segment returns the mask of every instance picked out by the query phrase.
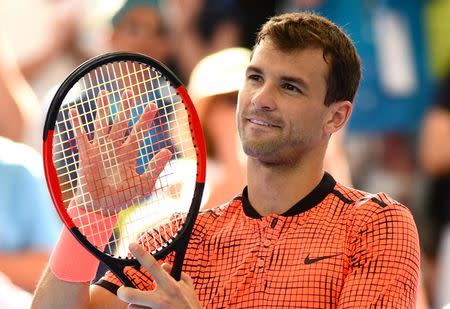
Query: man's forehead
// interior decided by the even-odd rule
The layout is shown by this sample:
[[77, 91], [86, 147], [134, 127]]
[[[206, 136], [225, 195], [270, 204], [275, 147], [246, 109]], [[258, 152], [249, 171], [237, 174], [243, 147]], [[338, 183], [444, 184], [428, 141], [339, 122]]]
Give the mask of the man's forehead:
[[305, 70], [309, 71], [312, 73], [319, 72], [321, 67], [325, 78], [327, 78], [329, 70], [329, 61], [325, 60], [323, 48], [319, 47], [313, 46], [287, 50], [283, 50], [279, 48], [272, 42], [265, 40], [261, 40], [259, 44], [254, 47], [252, 54], [250, 64], [251, 68], [257, 68], [262, 71], [264, 68], [273, 69], [278, 65], [287, 69], [292, 73], [296, 72], [300, 73]]

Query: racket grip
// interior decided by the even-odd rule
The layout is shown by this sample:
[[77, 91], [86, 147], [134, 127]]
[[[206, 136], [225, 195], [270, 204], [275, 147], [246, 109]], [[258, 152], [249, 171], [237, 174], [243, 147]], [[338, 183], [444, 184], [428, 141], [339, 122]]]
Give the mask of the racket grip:
[[[65, 225], [62, 230], [58, 241], [50, 257], [49, 266], [51, 271], [58, 279], [69, 282], [89, 282], [94, 279], [99, 265], [99, 260], [86, 249], [72, 234]], [[99, 224], [89, 226], [91, 233], [87, 238], [91, 243], [96, 245], [99, 250], [103, 250], [107, 241], [112, 234], [114, 226], [117, 220], [117, 216], [108, 217], [104, 217], [96, 213], [89, 213], [79, 208], [72, 208], [68, 214], [76, 210], [78, 216], [81, 212], [83, 215], [79, 216], [77, 220], [89, 222], [103, 222], [100, 226]], [[81, 222], [77, 222], [81, 227], [85, 226]], [[83, 228], [79, 229], [83, 233]], [[97, 227], [102, 226], [101, 230]]]

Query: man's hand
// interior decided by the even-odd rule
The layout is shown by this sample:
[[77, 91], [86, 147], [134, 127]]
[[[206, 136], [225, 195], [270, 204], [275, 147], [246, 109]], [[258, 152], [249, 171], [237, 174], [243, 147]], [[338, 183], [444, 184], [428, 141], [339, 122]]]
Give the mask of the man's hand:
[[137, 289], [125, 287], [119, 288], [117, 294], [120, 299], [130, 304], [129, 308], [203, 308], [196, 296], [193, 285], [192, 279], [186, 274], [182, 272], [180, 281], [176, 281], [173, 277], [170, 276], [171, 266], [164, 264], [162, 266], [147, 252], [143, 248], [136, 244], [132, 243], [129, 248], [132, 253], [146, 270], [151, 274], [155, 281], [156, 289], [152, 291], [141, 291]]
[[115, 116], [113, 124], [109, 124], [110, 115], [109, 98], [109, 93], [105, 91], [100, 92], [97, 102], [97, 109], [96, 118], [94, 122], [95, 128], [92, 141], [88, 137], [81, 120], [77, 108], [70, 109], [69, 115], [72, 123], [79, 151], [80, 165], [78, 176], [79, 182], [76, 204], [105, 215], [111, 215], [130, 206], [140, 198], [149, 195], [152, 191], [157, 178], [173, 154], [167, 149], [160, 150], [153, 158], [148, 165], [146, 172], [142, 174], [136, 173], [136, 165], [139, 148], [142, 138], [149, 130], [157, 110], [156, 105], [152, 103], [147, 106], [129, 134], [129, 123], [132, 118], [132, 109], [134, 104], [133, 93], [129, 90], [122, 93], [122, 106]]

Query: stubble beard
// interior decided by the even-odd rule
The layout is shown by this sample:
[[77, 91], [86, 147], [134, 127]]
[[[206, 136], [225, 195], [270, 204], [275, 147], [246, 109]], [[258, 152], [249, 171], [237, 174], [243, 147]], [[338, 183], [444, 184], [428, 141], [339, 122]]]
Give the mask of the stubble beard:
[[246, 154], [251, 157], [269, 157], [274, 156], [276, 152], [280, 149], [281, 143], [277, 142], [277, 140], [265, 141], [251, 141], [243, 137], [242, 142], [243, 149]]
[[297, 163], [301, 156], [300, 154], [295, 154], [290, 151], [284, 147], [287, 143], [291, 146], [299, 141], [286, 140], [288, 139], [282, 137], [274, 138], [267, 140], [254, 140], [247, 138], [240, 132], [241, 140], [242, 145], [244, 153], [248, 156], [256, 159], [260, 162], [267, 165], [278, 165], [291, 166], [297, 164]]

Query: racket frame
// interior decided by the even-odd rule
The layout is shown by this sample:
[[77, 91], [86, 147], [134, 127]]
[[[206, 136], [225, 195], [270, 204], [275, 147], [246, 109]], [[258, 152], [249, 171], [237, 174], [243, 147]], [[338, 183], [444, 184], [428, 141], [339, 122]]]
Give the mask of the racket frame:
[[60, 108], [66, 96], [72, 87], [84, 76], [96, 68], [110, 63], [124, 61], [133, 61], [145, 64], [158, 70], [173, 86], [183, 102], [189, 118], [189, 125], [197, 158], [197, 169], [195, 189], [187, 217], [182, 227], [168, 245], [152, 254], [158, 260], [165, 258], [170, 252], [175, 251], [175, 258], [171, 275], [177, 280], [181, 278], [182, 265], [191, 233], [200, 208], [205, 183], [206, 171], [206, 149], [201, 124], [193, 103], [189, 96], [185, 87], [173, 72], [162, 63], [148, 56], [136, 53], [114, 52], [101, 55], [88, 60], [75, 69], [60, 86], [55, 94], [48, 111], [45, 122], [43, 136], [43, 159], [45, 175], [50, 194], [58, 214], [65, 225], [79, 242], [92, 254], [106, 265], [119, 279], [125, 286], [134, 287], [133, 283], [124, 273], [124, 268], [130, 266], [137, 269], [141, 266], [137, 259], [128, 257], [122, 258], [117, 258], [101, 251], [95, 246], [89, 242], [76, 226], [67, 212], [64, 203], [56, 169], [53, 162], [53, 139], [55, 125]]

